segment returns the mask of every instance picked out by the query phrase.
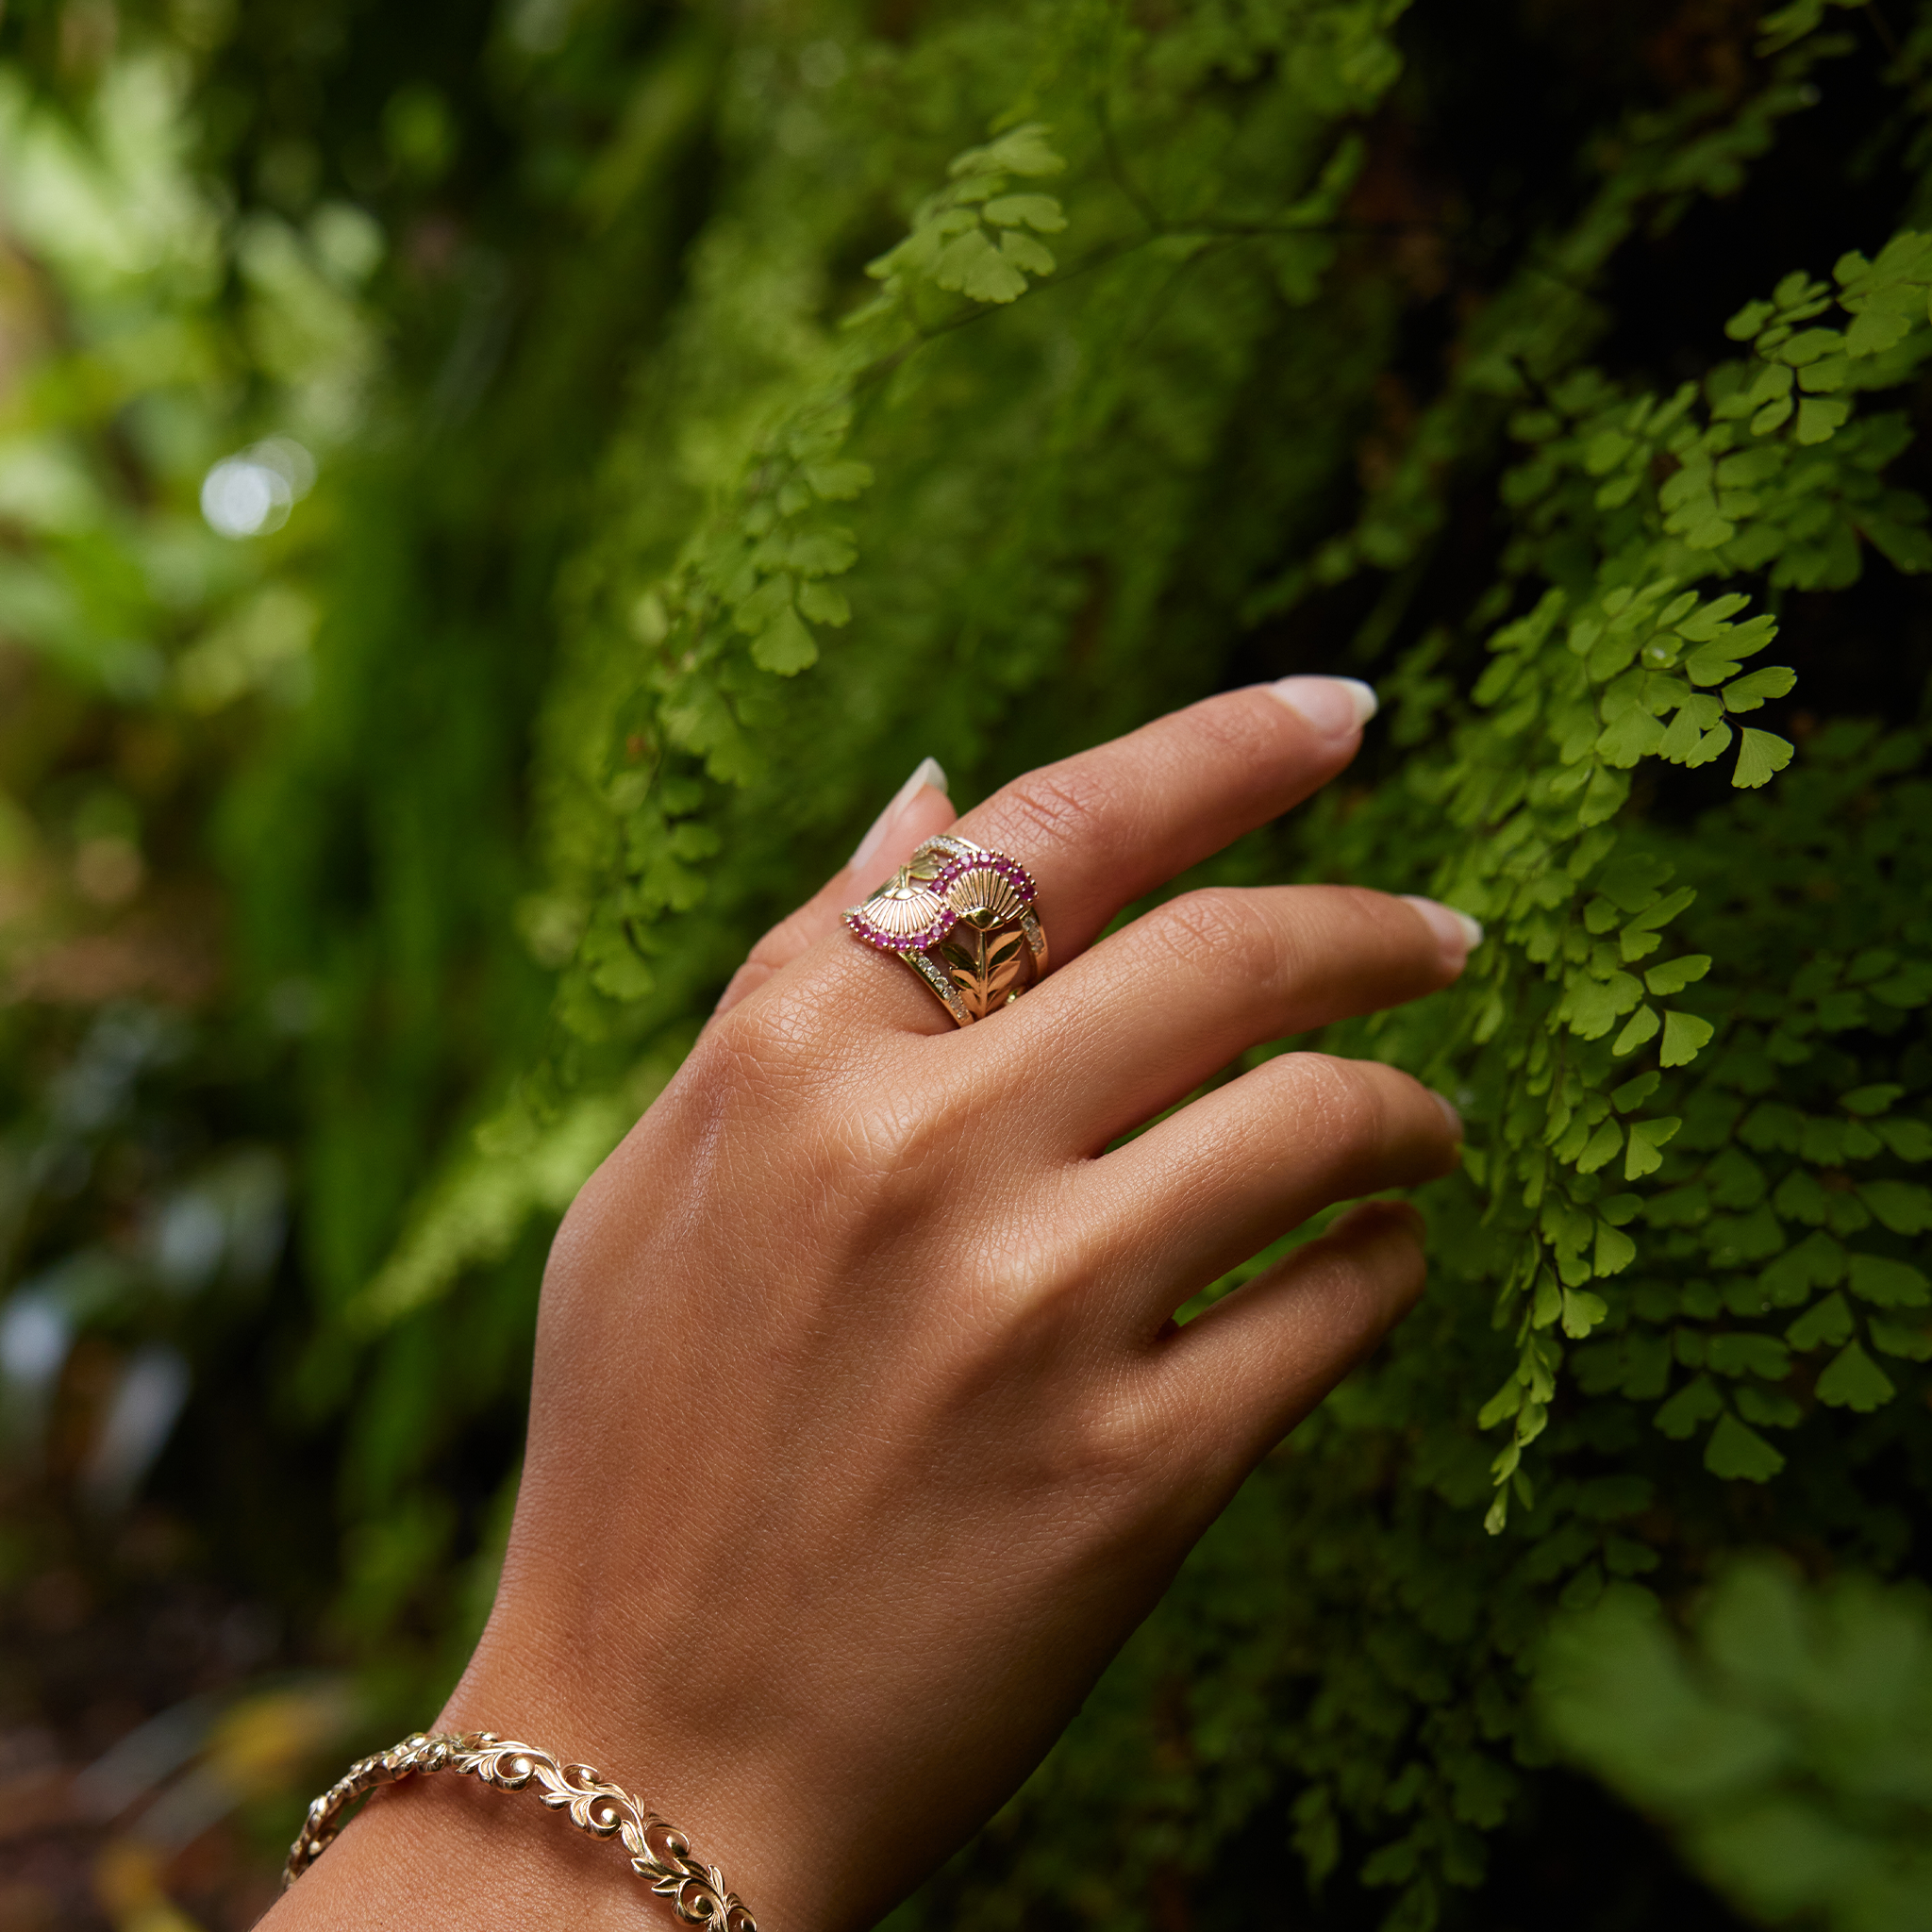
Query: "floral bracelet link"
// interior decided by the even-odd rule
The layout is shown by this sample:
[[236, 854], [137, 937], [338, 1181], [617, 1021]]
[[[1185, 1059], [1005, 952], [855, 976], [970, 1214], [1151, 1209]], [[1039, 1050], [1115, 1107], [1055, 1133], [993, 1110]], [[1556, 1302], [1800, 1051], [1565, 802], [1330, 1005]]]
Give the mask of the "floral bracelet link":
[[349, 1808], [378, 1787], [416, 1775], [452, 1770], [499, 1790], [515, 1791], [534, 1786], [546, 1807], [567, 1811], [572, 1823], [596, 1839], [620, 1838], [634, 1872], [650, 1882], [651, 1891], [671, 1901], [680, 1920], [724, 1932], [758, 1932], [754, 1917], [726, 1887], [720, 1870], [696, 1860], [684, 1835], [585, 1764], [563, 1764], [541, 1749], [478, 1731], [464, 1733], [416, 1733], [386, 1750], [359, 1760], [312, 1805], [291, 1849], [283, 1875], [285, 1889], [310, 1867], [343, 1827]]

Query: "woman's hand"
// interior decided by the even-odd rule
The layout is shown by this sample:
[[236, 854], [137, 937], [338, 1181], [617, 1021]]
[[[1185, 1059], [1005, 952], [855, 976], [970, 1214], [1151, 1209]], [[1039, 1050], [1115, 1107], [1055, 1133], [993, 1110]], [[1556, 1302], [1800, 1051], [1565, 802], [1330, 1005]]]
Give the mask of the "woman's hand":
[[[1093, 944], [1119, 908], [1306, 798], [1354, 755], [1367, 691], [1334, 679], [1295, 679], [1220, 696], [1007, 787], [958, 827], [1032, 871], [1058, 968], [1021, 1002], [960, 1031], [910, 970], [854, 941], [838, 914], [952, 818], [939, 790], [901, 794], [862, 858], [759, 944], [675, 1080], [579, 1194], [556, 1242], [542, 1295], [527, 1457], [502, 1585], [487, 1633], [439, 1728], [486, 1727], [592, 1764], [677, 1824], [772, 1932], [868, 1925], [970, 1835], [1027, 1774], [1248, 1471], [1370, 1350], [1423, 1286], [1419, 1218], [1396, 1204], [1364, 1208], [1180, 1330], [1174, 1309], [1217, 1276], [1330, 1203], [1423, 1181], [1454, 1166], [1459, 1132], [1447, 1104], [1392, 1068], [1302, 1053], [1278, 1056], [1113, 1147], [1255, 1044], [1426, 993], [1457, 976], [1475, 929], [1446, 908], [1354, 889], [1304, 887], [1185, 893]], [[622, 1859], [522, 1804], [438, 1778], [385, 1795], [289, 1896], [286, 1924], [404, 1924], [467, 1886], [478, 1915], [520, 1909], [575, 1923], [649, 1924], [654, 1911]]]

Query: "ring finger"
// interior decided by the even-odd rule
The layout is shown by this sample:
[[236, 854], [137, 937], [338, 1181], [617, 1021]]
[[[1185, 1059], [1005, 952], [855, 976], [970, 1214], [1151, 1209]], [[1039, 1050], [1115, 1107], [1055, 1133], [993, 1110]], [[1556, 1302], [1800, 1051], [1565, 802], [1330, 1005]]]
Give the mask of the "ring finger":
[[1135, 1320], [1156, 1329], [1190, 1296], [1329, 1205], [1433, 1179], [1456, 1167], [1462, 1126], [1451, 1104], [1403, 1072], [1382, 1064], [1308, 1053], [1283, 1054], [1193, 1103], [1091, 1165], [1083, 1179], [1088, 1253]]

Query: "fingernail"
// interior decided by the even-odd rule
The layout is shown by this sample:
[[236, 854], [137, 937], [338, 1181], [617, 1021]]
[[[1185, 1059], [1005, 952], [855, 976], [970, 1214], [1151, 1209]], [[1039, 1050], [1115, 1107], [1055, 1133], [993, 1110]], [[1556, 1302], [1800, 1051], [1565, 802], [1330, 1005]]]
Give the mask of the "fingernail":
[[1304, 718], [1322, 736], [1338, 739], [1354, 734], [1377, 713], [1378, 700], [1371, 685], [1356, 679], [1315, 675], [1295, 675], [1281, 679], [1267, 687], [1274, 696]]
[[1471, 951], [1483, 941], [1483, 926], [1467, 913], [1428, 898], [1415, 895], [1404, 895], [1406, 901], [1422, 915], [1438, 936], [1447, 961], [1455, 972], [1461, 970]]
[[1428, 1090], [1443, 1114], [1455, 1140], [1460, 1143], [1464, 1138], [1464, 1124], [1459, 1111], [1446, 1096], [1434, 1090]]
[[945, 796], [949, 791], [949, 782], [943, 769], [934, 758], [925, 757], [865, 834], [848, 863], [847, 871], [857, 872], [868, 863], [891, 829], [899, 815], [923, 788], [930, 787]]

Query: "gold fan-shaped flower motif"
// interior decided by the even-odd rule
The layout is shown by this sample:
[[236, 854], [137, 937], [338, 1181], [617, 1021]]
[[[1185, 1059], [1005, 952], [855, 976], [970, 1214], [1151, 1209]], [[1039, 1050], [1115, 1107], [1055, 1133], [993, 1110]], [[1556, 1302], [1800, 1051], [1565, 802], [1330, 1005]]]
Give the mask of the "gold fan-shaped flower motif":
[[912, 879], [903, 868], [890, 883], [846, 914], [846, 921], [860, 937], [876, 945], [892, 948], [927, 946], [937, 941], [958, 918], [946, 900], [928, 882]]
[[991, 864], [969, 863], [953, 872], [945, 885], [946, 903], [957, 916], [982, 931], [1017, 924], [1027, 904], [1019, 886], [1005, 871]]
[[1015, 859], [951, 833], [935, 836], [923, 843], [887, 884], [843, 915], [853, 933], [874, 948], [899, 953], [944, 1005], [957, 1024], [968, 1025], [1017, 999], [1046, 971], [1047, 944], [1034, 909], [1037, 889], [1030, 873]]

